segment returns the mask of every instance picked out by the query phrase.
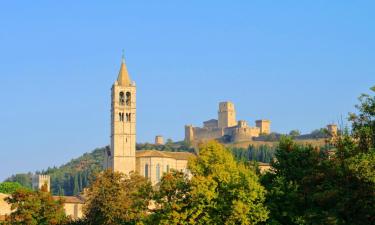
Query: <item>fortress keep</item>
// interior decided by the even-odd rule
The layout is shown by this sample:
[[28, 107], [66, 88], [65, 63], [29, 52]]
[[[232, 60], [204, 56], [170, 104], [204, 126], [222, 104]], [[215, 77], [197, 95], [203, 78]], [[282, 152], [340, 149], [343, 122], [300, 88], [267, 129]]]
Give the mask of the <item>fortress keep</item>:
[[225, 141], [235, 142], [252, 140], [253, 137], [257, 137], [262, 134], [270, 134], [271, 130], [270, 128], [271, 122], [270, 120], [259, 120], [255, 121], [256, 126], [252, 127], [248, 125], [247, 121], [243, 120], [236, 121], [236, 113], [235, 108], [233, 103], [229, 101], [219, 103], [218, 119], [213, 119], [203, 122], [203, 127], [194, 127], [191, 125], [185, 125], [185, 141], [190, 143], [214, 139], [222, 139]]

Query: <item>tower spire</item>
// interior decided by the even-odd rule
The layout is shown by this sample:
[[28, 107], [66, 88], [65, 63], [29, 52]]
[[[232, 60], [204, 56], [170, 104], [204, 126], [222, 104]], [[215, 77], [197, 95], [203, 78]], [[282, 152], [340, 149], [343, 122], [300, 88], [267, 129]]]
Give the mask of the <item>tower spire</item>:
[[130, 77], [128, 73], [126, 65], [125, 60], [124, 50], [122, 50], [122, 60], [120, 70], [118, 75], [118, 79], [117, 80], [119, 85], [122, 86], [130, 86], [131, 82]]

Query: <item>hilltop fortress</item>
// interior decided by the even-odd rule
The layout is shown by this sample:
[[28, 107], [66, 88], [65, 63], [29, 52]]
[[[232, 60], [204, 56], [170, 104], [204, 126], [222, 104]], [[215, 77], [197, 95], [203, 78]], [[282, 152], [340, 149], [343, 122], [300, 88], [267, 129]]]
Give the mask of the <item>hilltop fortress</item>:
[[221, 139], [225, 141], [235, 142], [242, 141], [248, 141], [253, 139], [253, 137], [257, 137], [262, 134], [270, 134], [271, 130], [270, 128], [271, 122], [270, 120], [263, 120], [265, 119], [255, 121], [255, 127], [250, 127], [245, 120], [236, 121], [236, 113], [234, 104], [228, 101], [219, 103], [218, 119], [213, 119], [203, 122], [203, 127], [194, 127], [191, 125], [185, 125], [185, 141], [190, 143], [195, 142], [214, 139]]

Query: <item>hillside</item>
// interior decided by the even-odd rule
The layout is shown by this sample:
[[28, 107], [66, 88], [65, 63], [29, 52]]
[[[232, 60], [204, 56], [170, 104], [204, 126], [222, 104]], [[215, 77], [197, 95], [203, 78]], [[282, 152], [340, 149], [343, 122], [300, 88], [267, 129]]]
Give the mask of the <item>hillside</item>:
[[[51, 190], [54, 195], [66, 195], [70, 196], [75, 195], [83, 191], [84, 188], [88, 186], [93, 175], [97, 172], [103, 170], [104, 154], [107, 147], [96, 148], [92, 151], [72, 160], [69, 162], [58, 167], [52, 167], [42, 171], [37, 171], [36, 173], [46, 174], [51, 176]], [[169, 142], [164, 145], [156, 145], [147, 143], [143, 144], [137, 144], [137, 150], [152, 149], [162, 151], [188, 151], [193, 153], [194, 149], [187, 146], [182, 142], [177, 142], [175, 143]], [[33, 172], [13, 175], [5, 181], [13, 181], [22, 184], [23, 186], [31, 188], [31, 179]]]
[[[54, 195], [66, 195], [70, 196], [79, 194], [86, 187], [90, 184], [90, 180], [95, 173], [103, 170], [104, 153], [107, 147], [96, 148], [92, 151], [72, 160], [69, 162], [58, 167], [52, 167], [42, 171], [37, 171], [36, 173], [46, 174], [51, 176], [51, 190]], [[256, 161], [268, 163], [272, 160], [277, 146], [277, 142], [256, 141], [249, 141], [232, 144], [226, 144], [234, 156], [237, 161]], [[170, 142], [163, 145], [156, 145], [147, 143], [141, 144], [137, 144], [136, 148], [139, 150], [152, 149], [162, 151], [183, 151], [194, 152], [194, 148], [189, 147], [183, 142]], [[31, 177], [33, 173], [27, 173], [14, 175], [5, 180], [17, 182], [27, 187], [31, 188]], [[306, 143], [310, 143], [317, 146], [324, 146], [324, 140], [320, 139], [315, 140], [297, 140], [297, 142]]]

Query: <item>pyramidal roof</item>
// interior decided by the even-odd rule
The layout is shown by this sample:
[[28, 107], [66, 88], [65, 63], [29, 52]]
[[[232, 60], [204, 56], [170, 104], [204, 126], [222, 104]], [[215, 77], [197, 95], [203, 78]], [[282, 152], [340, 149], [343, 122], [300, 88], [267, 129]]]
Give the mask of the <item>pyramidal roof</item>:
[[130, 77], [128, 73], [124, 58], [122, 58], [122, 61], [120, 69], [118, 76], [118, 78], [117, 80], [119, 85], [122, 86], [130, 86], [131, 82]]

